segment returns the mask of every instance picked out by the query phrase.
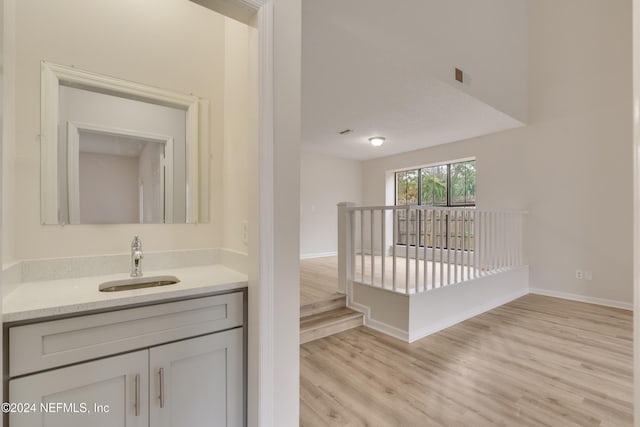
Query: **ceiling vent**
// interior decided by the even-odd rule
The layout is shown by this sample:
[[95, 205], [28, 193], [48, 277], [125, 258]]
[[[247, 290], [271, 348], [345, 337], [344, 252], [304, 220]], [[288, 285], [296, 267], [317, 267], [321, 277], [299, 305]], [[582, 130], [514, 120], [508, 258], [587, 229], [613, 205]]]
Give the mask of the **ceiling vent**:
[[463, 83], [464, 79], [464, 74], [462, 70], [457, 68], [455, 68], [455, 80], [461, 83]]

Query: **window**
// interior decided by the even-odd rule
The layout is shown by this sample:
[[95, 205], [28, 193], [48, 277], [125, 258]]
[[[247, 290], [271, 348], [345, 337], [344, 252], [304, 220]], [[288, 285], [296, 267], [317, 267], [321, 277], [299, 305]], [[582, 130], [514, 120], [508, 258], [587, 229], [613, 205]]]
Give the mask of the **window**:
[[421, 195], [419, 203], [415, 204], [442, 206], [447, 206], [447, 185], [448, 165], [441, 165], [420, 169], [421, 183]]
[[[470, 207], [475, 206], [476, 185], [476, 171], [475, 160], [431, 166], [417, 169], [395, 172], [395, 205], [417, 205], [451, 207]], [[402, 245], [425, 246], [425, 237], [427, 247], [446, 247], [459, 248], [462, 244], [460, 239], [465, 239], [464, 247], [470, 249], [473, 237], [471, 231], [463, 230], [461, 226], [456, 228], [456, 217], [450, 218], [446, 212], [440, 211], [434, 213], [432, 217], [425, 218], [424, 212], [411, 210], [408, 219], [406, 210], [398, 210], [396, 223], [397, 231], [396, 244]], [[460, 230], [460, 236], [452, 236], [453, 230]], [[472, 227], [470, 222], [467, 226]]]
[[432, 166], [418, 169], [396, 172], [395, 205], [402, 205], [455, 206], [475, 206], [476, 180], [476, 173], [475, 160]]
[[452, 206], [471, 206], [475, 205], [475, 192], [476, 188], [475, 165], [475, 161], [468, 161], [448, 165], [449, 169], [450, 194], [449, 205]]
[[415, 205], [419, 203], [418, 190], [419, 185], [418, 170], [400, 172], [396, 173], [396, 205]]

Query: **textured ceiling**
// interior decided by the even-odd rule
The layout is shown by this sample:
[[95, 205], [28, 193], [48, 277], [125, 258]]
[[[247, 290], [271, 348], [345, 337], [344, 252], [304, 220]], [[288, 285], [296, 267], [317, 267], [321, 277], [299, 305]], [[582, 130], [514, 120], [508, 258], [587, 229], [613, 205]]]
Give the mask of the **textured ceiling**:
[[[474, 85], [486, 91], [486, 98], [500, 100], [490, 91], [501, 86], [475, 77], [464, 85], [454, 82], [454, 64], [466, 61], [447, 58], [446, 43], [438, 40], [434, 29], [421, 26], [425, 10], [387, 6], [388, 2], [357, 0], [346, 2], [335, 0], [303, 0], [302, 128], [304, 149], [359, 160], [376, 158], [487, 134], [521, 126], [521, 122], [480, 100], [481, 90], [474, 91]], [[371, 147], [367, 138], [376, 135], [387, 137], [383, 147]], [[412, 2], [418, 9], [429, 2]], [[353, 129], [351, 133], [344, 135], [337, 133], [345, 129]], [[482, 51], [477, 57], [474, 65], [482, 61]], [[446, 31], [447, 23], [442, 23], [442, 31]], [[465, 52], [462, 43], [457, 52]], [[439, 77], [451, 73], [448, 80]]]

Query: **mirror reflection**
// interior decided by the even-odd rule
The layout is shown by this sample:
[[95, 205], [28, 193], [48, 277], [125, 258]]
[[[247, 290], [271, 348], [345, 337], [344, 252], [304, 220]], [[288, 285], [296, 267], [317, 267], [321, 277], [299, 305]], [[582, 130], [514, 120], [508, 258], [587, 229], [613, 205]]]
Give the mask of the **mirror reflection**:
[[[43, 211], [43, 223], [74, 224], [161, 223], [197, 222], [197, 199], [188, 194], [198, 195], [197, 161], [189, 161], [197, 158], [197, 98], [172, 93], [52, 64], [43, 63]], [[56, 132], [46, 132], [55, 126]]]

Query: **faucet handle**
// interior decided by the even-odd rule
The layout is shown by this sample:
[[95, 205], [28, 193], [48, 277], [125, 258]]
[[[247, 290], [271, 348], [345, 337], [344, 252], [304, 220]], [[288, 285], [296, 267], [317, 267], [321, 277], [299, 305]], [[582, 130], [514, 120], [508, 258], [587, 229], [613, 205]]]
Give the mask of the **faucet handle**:
[[134, 237], [131, 243], [131, 247], [134, 248], [141, 248], [142, 246], [142, 241], [139, 237], [138, 235], [134, 235]]
[[142, 270], [142, 261], [143, 257], [142, 242], [138, 235], [135, 235], [131, 243], [131, 277], [139, 277], [143, 275]]

